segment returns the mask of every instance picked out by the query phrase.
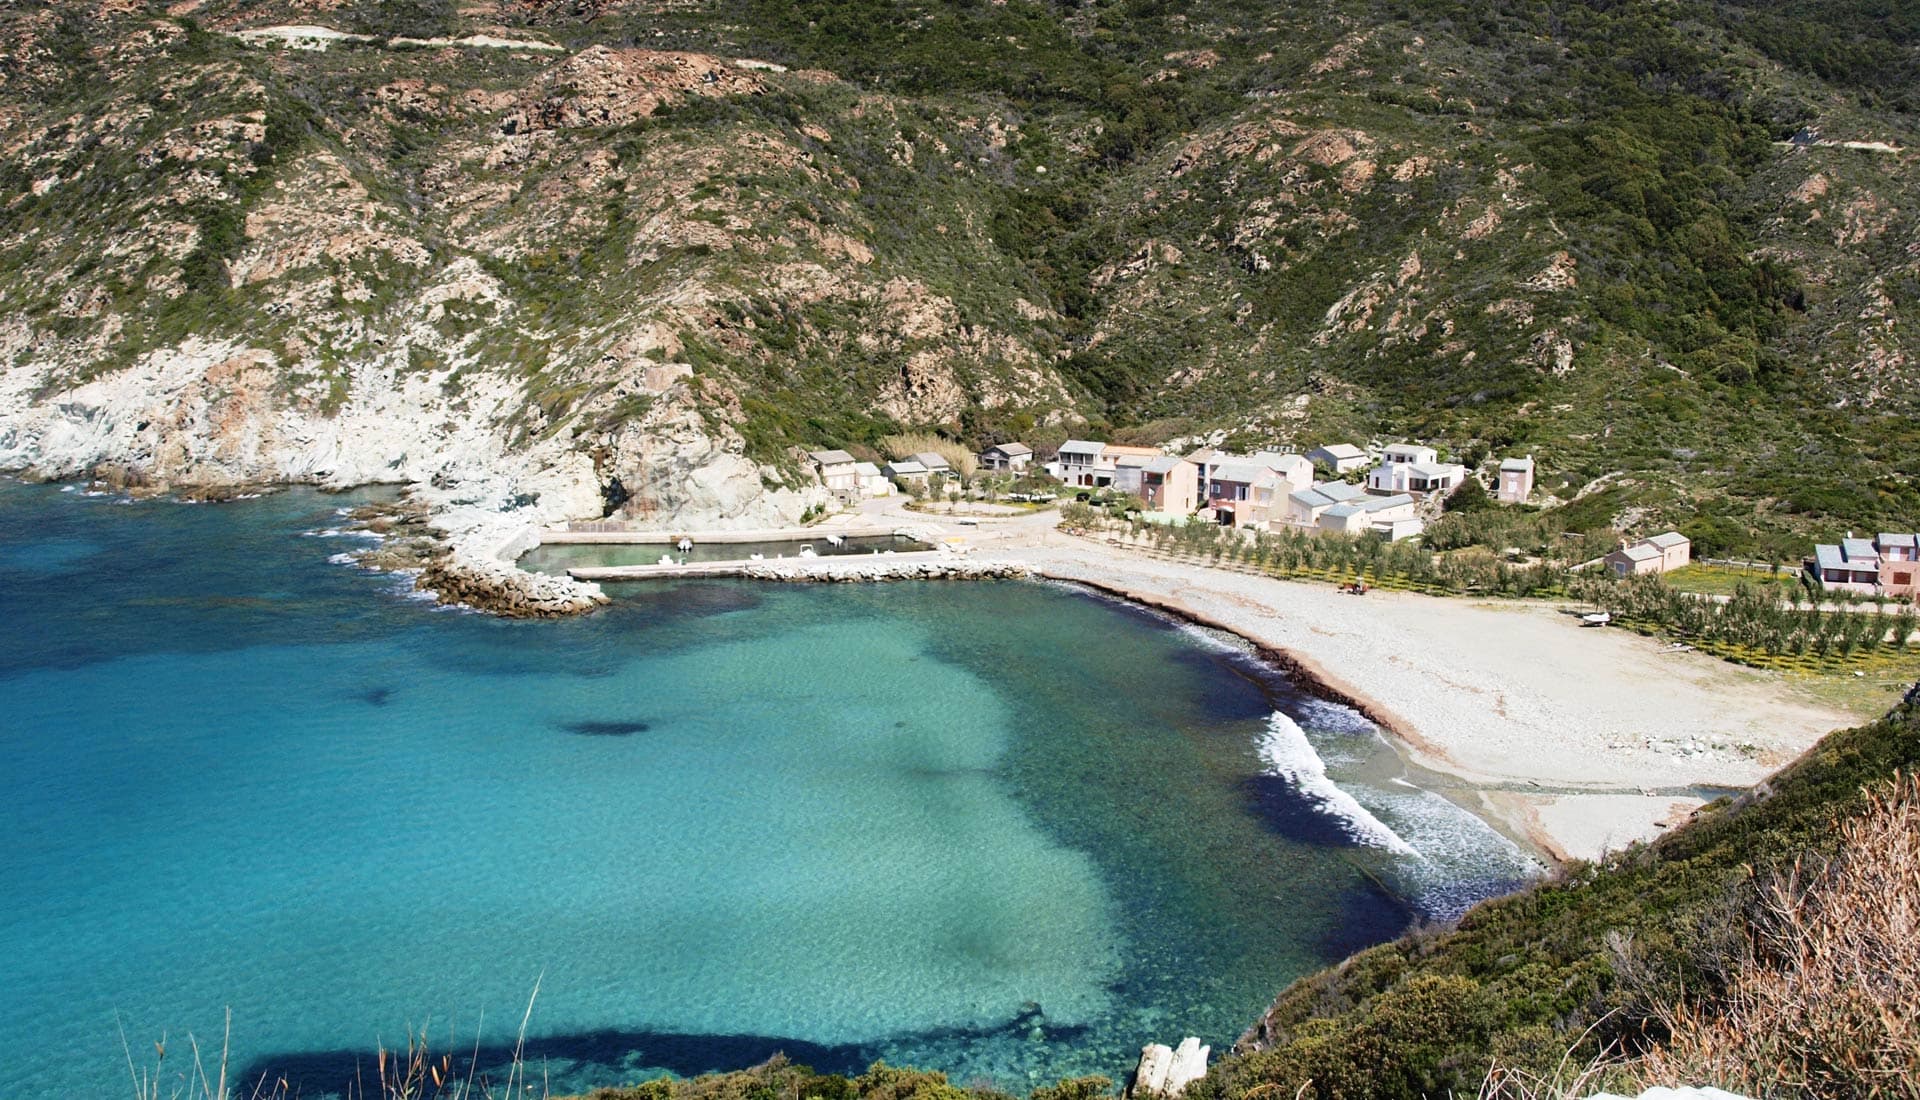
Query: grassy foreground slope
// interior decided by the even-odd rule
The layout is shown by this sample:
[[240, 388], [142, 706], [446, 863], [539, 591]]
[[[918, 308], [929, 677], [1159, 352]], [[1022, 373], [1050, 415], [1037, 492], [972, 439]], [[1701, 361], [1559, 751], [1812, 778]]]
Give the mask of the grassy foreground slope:
[[1718, 803], [1655, 844], [1633, 847], [1598, 864], [1577, 866], [1556, 881], [1477, 907], [1452, 930], [1413, 935], [1369, 951], [1289, 988], [1242, 1042], [1242, 1051], [1221, 1063], [1196, 1095], [1198, 1100], [1228, 1100], [1273, 1092], [1288, 1096], [1311, 1080], [1307, 1094], [1325, 1097], [1415, 1097], [1474, 1091], [1491, 1062], [1549, 1073], [1571, 1047], [1580, 1062], [1605, 1050], [1631, 1055], [1663, 1040], [1660, 1011], [1687, 998], [1710, 1008], [1737, 971], [1765, 878], [1803, 856], [1832, 854], [1836, 841], [1832, 822], [1853, 816], [1869, 803], [1868, 786], [1881, 785], [1920, 761], [1920, 705], [1910, 700], [1874, 724], [1832, 734], [1797, 762], [1737, 801]]

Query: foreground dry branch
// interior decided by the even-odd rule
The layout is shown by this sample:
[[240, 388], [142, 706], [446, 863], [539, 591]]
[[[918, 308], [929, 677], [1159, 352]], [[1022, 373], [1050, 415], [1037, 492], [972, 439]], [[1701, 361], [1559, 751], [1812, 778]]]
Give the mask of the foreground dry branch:
[[1842, 841], [1837, 855], [1817, 867], [1798, 862], [1766, 889], [1748, 953], [1723, 1004], [1674, 1006], [1666, 1014], [1673, 1040], [1640, 1063], [1645, 1083], [1709, 1082], [1754, 1096], [1796, 1094], [1841, 1097], [1920, 1097], [1920, 778], [1907, 774], [1871, 794], [1865, 812], [1835, 823]]

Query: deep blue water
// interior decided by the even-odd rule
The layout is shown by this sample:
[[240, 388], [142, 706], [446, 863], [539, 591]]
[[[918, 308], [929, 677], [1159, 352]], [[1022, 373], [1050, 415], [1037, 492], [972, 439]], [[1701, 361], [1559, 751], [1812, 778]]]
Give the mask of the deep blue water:
[[1289, 979], [1508, 883], [1525, 862], [1479, 822], [1411, 784], [1375, 730], [1350, 711], [1309, 699], [1226, 644], [1147, 614], [1061, 588], [1017, 583], [811, 587], [664, 581], [626, 589], [604, 613], [561, 622], [508, 622], [406, 599], [399, 580], [329, 562], [347, 543], [320, 536], [350, 499], [297, 491], [230, 505], [142, 504], [0, 482], [0, 899], [0, 1031], [10, 1038], [0, 1097], [126, 1095], [123, 1028], [137, 1065], [184, 1073], [188, 1033], [215, 1048], [231, 1011], [234, 1073], [289, 1075], [307, 1096], [325, 1095], [414, 1028], [497, 1066], [537, 985], [528, 1050], [555, 1090], [752, 1064], [779, 1050], [822, 1069], [853, 1070], [881, 1057], [1019, 1088], [1074, 1072], [1125, 1074], [1142, 1043], [1197, 1034], [1223, 1049]]

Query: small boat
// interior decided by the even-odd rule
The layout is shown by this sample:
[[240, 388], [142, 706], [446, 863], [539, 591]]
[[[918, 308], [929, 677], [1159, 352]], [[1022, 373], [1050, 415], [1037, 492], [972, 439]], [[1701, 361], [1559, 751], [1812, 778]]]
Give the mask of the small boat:
[[797, 556], [803, 558], [813, 558], [818, 556], [817, 552], [811, 544], [805, 544], [799, 550]]
[[824, 537], [830, 546], [839, 547], [844, 545], [846, 541], [844, 535], [834, 534], [828, 534]]
[[1611, 621], [1611, 613], [1604, 611], [1582, 615], [1581, 622], [1583, 626], [1597, 627], [1609, 625]]
[[675, 559], [669, 554], [663, 554], [659, 559], [658, 564], [664, 566], [668, 566], [676, 564]]
[[760, 561], [764, 560], [764, 554], [756, 552], [749, 555], [749, 561]]
[[683, 537], [677, 543], [676, 548], [683, 553], [690, 551], [694, 545], [690, 538]]

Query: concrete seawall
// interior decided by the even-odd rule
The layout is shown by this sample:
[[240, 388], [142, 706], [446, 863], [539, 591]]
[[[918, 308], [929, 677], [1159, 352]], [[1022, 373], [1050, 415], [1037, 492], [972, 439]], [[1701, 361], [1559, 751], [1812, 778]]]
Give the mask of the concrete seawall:
[[1031, 575], [1026, 565], [1015, 562], [968, 560], [937, 551], [900, 554], [750, 561], [711, 562], [682, 565], [655, 565], [580, 567], [568, 570], [569, 575], [580, 581], [627, 581], [725, 577], [784, 582], [860, 583], [911, 580], [1024, 578]]
[[546, 527], [538, 532], [538, 543], [548, 545], [672, 545], [685, 538], [696, 544], [721, 544], [824, 541], [830, 536], [861, 538], [904, 536], [923, 540], [928, 536], [923, 532], [894, 525], [869, 525], [863, 526], [733, 530], [703, 532], [656, 530], [637, 531], [621, 530], [578, 530]]

